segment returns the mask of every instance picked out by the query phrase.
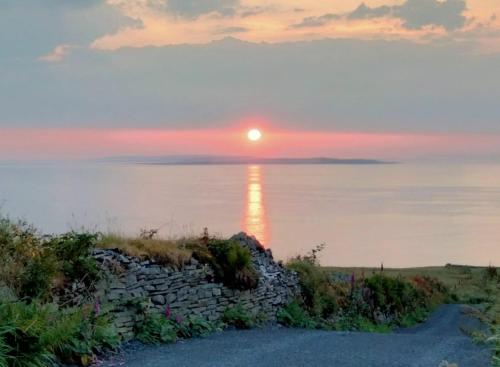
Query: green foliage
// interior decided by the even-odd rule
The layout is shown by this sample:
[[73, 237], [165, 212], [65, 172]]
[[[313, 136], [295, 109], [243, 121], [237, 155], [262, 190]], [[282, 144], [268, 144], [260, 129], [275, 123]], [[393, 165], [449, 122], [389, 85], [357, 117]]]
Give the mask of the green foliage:
[[256, 320], [243, 306], [238, 304], [230, 307], [226, 308], [223, 315], [222, 320], [225, 324], [236, 327], [238, 329], [250, 329], [256, 324]]
[[300, 305], [297, 301], [293, 301], [278, 311], [277, 318], [279, 323], [286, 326], [290, 327], [303, 328], [308, 328], [312, 329], [318, 327], [318, 323], [312, 318], [309, 315]]
[[485, 269], [485, 273], [484, 275], [487, 281], [488, 280], [500, 280], [500, 278], [496, 267], [495, 267], [491, 265]]
[[164, 315], [152, 312], [143, 314], [143, 319], [136, 324], [136, 338], [140, 341], [146, 344], [155, 344], [153, 345], [173, 343], [179, 338], [187, 339], [197, 337], [204, 337], [220, 329], [216, 324], [201, 318], [192, 316], [185, 319], [178, 317], [172, 317], [169, 315]]
[[41, 305], [35, 302], [28, 304], [21, 302], [12, 302], [10, 303], [0, 303], [0, 366], [13, 367], [31, 367], [52, 366], [57, 362], [87, 365], [95, 359], [95, 354], [100, 353], [107, 349], [115, 349], [119, 342], [119, 338], [106, 314], [96, 315], [90, 311], [90, 308], [60, 311], [54, 304]]
[[493, 347], [493, 358], [492, 356], [493, 365], [497, 367], [500, 367], [500, 327], [498, 326], [494, 328], [492, 337], [488, 339], [488, 341]]
[[381, 274], [377, 274], [365, 280], [365, 286], [370, 290], [371, 294], [372, 308], [379, 310], [384, 314], [400, 315], [408, 312], [412, 312], [422, 307], [426, 306], [425, 294], [414, 287], [408, 282], [401, 278], [388, 277]]
[[320, 266], [317, 256], [324, 246], [318, 246], [305, 256], [297, 256], [288, 262], [287, 267], [299, 274], [301, 296], [297, 301], [290, 304], [279, 312], [278, 319], [282, 324], [297, 327], [386, 332], [397, 326], [410, 326], [424, 320], [429, 310], [436, 305], [444, 302], [450, 298], [448, 290], [442, 283], [431, 277], [415, 277], [410, 280], [399, 277], [389, 277], [379, 273], [367, 278], [363, 274], [357, 279], [355, 275], [335, 274]]
[[186, 319], [179, 322], [176, 322], [176, 327], [177, 335], [181, 338], [187, 339], [191, 338], [200, 337], [205, 337], [221, 329], [217, 324], [198, 317], [191, 316]]
[[70, 232], [62, 235], [52, 237], [45, 246], [52, 250], [61, 263], [62, 271], [69, 281], [79, 280], [83, 281], [86, 285], [90, 285], [94, 282], [99, 279], [100, 272], [96, 260], [90, 255], [95, 247], [99, 239], [99, 234]]
[[149, 313], [145, 315], [143, 320], [136, 325], [136, 338], [140, 341], [146, 344], [162, 344], [175, 342], [177, 339], [177, 334], [176, 327], [173, 321], [158, 313]]
[[210, 237], [206, 231], [204, 236], [196, 241], [186, 244], [187, 248], [193, 251], [193, 257], [199, 261], [210, 265], [214, 270], [216, 280], [221, 282], [229, 288], [242, 290], [255, 289], [258, 285], [258, 275], [253, 267], [250, 251], [246, 248], [241, 246], [237, 241], [226, 240]]
[[0, 281], [16, 293], [18, 297], [22, 298], [29, 302], [33, 299], [50, 300], [53, 288], [58, 284], [62, 286], [67, 282], [78, 280], [89, 286], [99, 279], [100, 274], [96, 261], [91, 255], [99, 236], [95, 234], [70, 232], [59, 236], [42, 236], [31, 226], [24, 222], [14, 222], [7, 218], [0, 217]]
[[341, 294], [347, 293], [346, 289], [344, 292], [333, 284], [330, 280], [329, 274], [323, 269], [308, 257], [302, 258], [298, 257], [291, 260], [287, 265], [288, 268], [298, 273], [299, 277], [303, 305], [309, 313], [317, 317], [325, 318], [332, 314], [339, 309], [338, 299]]
[[22, 298], [29, 300], [37, 298], [48, 298], [50, 292], [52, 287], [54, 278], [56, 277], [60, 269], [60, 265], [54, 255], [49, 251], [44, 251], [38, 256], [30, 258], [26, 263], [24, 270], [19, 279], [18, 295]]

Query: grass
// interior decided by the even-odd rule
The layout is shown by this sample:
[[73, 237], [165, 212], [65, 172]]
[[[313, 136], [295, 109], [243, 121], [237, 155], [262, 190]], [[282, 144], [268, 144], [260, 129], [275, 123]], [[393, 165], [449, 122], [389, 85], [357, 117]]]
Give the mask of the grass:
[[137, 238], [126, 237], [115, 234], [107, 234], [102, 236], [101, 240], [97, 243], [97, 247], [108, 249], [116, 249], [129, 256], [144, 259], [151, 259], [162, 265], [171, 265], [180, 268], [189, 263], [192, 258], [193, 251], [187, 248], [187, 244], [197, 240], [189, 238], [171, 239], [149, 238], [135, 237]]

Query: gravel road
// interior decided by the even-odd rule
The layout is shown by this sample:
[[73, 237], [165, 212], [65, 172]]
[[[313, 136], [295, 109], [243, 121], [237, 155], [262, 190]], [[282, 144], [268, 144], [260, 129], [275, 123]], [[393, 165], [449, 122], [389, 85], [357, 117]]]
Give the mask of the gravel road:
[[276, 327], [243, 331], [227, 331], [202, 339], [196, 339], [160, 347], [133, 346], [120, 356], [106, 362], [101, 366], [160, 367], [166, 366], [185, 367], [275, 367], [279, 366], [294, 367], [334, 366], [345, 367], [436, 367], [445, 360], [451, 363], [457, 363], [459, 367], [487, 367], [490, 362], [490, 353], [486, 347], [475, 345], [470, 338], [462, 333], [460, 328], [481, 328], [480, 324], [463, 314], [460, 305], [447, 305], [440, 308], [423, 324], [411, 329], [405, 329], [389, 334], [313, 331], [282, 328]]

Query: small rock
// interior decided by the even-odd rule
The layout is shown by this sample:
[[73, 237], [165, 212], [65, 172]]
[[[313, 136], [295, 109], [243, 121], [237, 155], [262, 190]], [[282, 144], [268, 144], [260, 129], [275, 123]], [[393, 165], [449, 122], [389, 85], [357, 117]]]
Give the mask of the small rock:
[[152, 300], [153, 304], [158, 305], [163, 305], [165, 304], [165, 300], [164, 296], [160, 295], [155, 295], [157, 296], [153, 296], [151, 300]]

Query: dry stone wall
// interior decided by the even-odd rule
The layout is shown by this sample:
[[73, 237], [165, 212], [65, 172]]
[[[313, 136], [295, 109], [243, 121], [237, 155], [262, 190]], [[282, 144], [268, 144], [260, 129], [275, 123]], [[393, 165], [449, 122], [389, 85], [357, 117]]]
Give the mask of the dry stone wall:
[[214, 273], [209, 265], [199, 263], [194, 259], [187, 265], [180, 269], [159, 265], [151, 261], [144, 261], [124, 255], [114, 250], [95, 250], [94, 255], [104, 269], [106, 276], [97, 293], [101, 303], [112, 304], [118, 329], [126, 338], [131, 337], [136, 319], [136, 310], [129, 305], [135, 300], [149, 300], [151, 305], [149, 312], [165, 312], [167, 306], [173, 314], [183, 316], [194, 315], [213, 321], [220, 319], [227, 307], [238, 304], [254, 315], [263, 315], [270, 320], [275, 320], [277, 311], [291, 300], [299, 291], [298, 277], [296, 273], [287, 270], [274, 261], [270, 250], [264, 250], [255, 238], [240, 233], [232, 238], [251, 251], [253, 265], [259, 276], [259, 283], [256, 289], [244, 291], [230, 289], [214, 281]]

